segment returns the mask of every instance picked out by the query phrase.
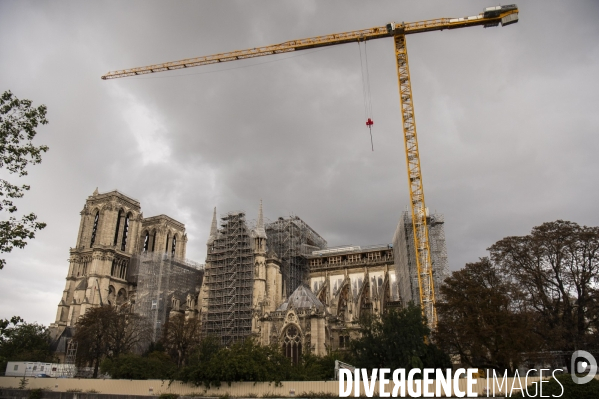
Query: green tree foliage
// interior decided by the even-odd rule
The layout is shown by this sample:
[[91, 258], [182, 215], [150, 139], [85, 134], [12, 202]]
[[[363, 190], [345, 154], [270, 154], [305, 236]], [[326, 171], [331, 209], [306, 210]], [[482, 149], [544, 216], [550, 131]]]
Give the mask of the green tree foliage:
[[145, 356], [136, 355], [131, 353], [127, 354], [123, 354], [115, 358], [107, 358], [102, 361], [101, 366], [101, 372], [109, 375], [115, 379], [134, 379], [138, 380], [153, 379], [160, 379], [165, 380], [173, 378], [177, 369], [176, 365], [166, 353], [162, 352], [154, 351]]
[[76, 361], [78, 366], [90, 366], [94, 368], [93, 377], [97, 377], [100, 365], [104, 358], [113, 359], [133, 351], [137, 345], [148, 339], [148, 331], [147, 324], [138, 316], [129, 312], [125, 307], [118, 309], [111, 306], [102, 306], [89, 309], [79, 320], [76, 325], [76, 332], [73, 338], [78, 344]]
[[34, 323], [25, 323], [23, 319], [18, 316], [13, 316], [10, 320], [6, 319], [0, 319], [0, 370], [5, 371], [7, 361], [29, 361], [52, 362], [55, 358], [50, 348], [50, 337], [48, 329], [44, 326]]
[[290, 379], [294, 381], [313, 381], [332, 380], [334, 376], [335, 359], [350, 364], [354, 364], [354, 359], [350, 352], [343, 352], [333, 351], [323, 356], [317, 356], [309, 353], [303, 354], [300, 363], [291, 367], [291, 375]]
[[507, 237], [490, 246], [490, 259], [484, 258], [476, 263], [469, 264], [462, 270], [453, 272], [441, 289], [444, 300], [437, 303], [438, 323], [436, 339], [442, 348], [453, 354], [460, 355], [462, 361], [474, 367], [514, 371], [529, 356], [524, 352], [564, 353], [564, 363], [569, 362], [569, 354], [576, 349], [584, 349], [595, 353], [599, 348], [597, 337], [599, 330], [599, 228], [582, 226], [572, 222], [559, 220], [534, 227], [529, 235]]
[[437, 303], [438, 324], [435, 336], [436, 342], [450, 353], [458, 354], [463, 362], [474, 368], [507, 370], [512, 374], [522, 362], [522, 353], [535, 350], [537, 343], [536, 337], [533, 332], [534, 316], [522, 306], [523, 294], [520, 287], [510, 282], [486, 257], [478, 262], [467, 264], [464, 269], [452, 273], [441, 288], [443, 300]]
[[535, 331], [546, 344], [548, 350], [563, 350], [568, 351], [591, 346], [596, 350], [599, 343], [596, 338], [599, 327], [599, 292], [597, 288], [599, 283], [599, 227], [585, 227], [572, 222], [559, 220], [534, 227], [530, 235], [519, 237], [506, 237], [490, 247], [491, 258], [504, 275], [523, 287], [524, 299], [535, 311], [538, 316], [538, 321]]
[[355, 366], [362, 368], [389, 368], [394, 369], [403, 368], [407, 371], [413, 368], [451, 368], [451, 363], [448, 356], [431, 343], [426, 343], [424, 338], [431, 334], [420, 308], [411, 302], [408, 307], [398, 310], [394, 308], [379, 315], [366, 315], [359, 321], [361, 337], [350, 342], [351, 349], [355, 359]]
[[200, 344], [201, 338], [201, 321], [197, 318], [190, 318], [186, 319], [183, 313], [170, 318], [164, 327], [162, 344], [169, 354], [179, 367], [183, 366], [186, 362], [188, 355]]
[[283, 356], [280, 348], [273, 346], [262, 346], [249, 337], [244, 341], [239, 341], [228, 347], [221, 347], [216, 350], [216, 340], [206, 343], [200, 349], [194, 361], [190, 360], [190, 365], [184, 368], [178, 376], [180, 380], [208, 387], [213, 386], [220, 386], [221, 382], [229, 383], [238, 381], [271, 382], [279, 383], [291, 377], [291, 365], [289, 359]]
[[[20, 177], [28, 175], [27, 166], [41, 163], [41, 155], [49, 149], [46, 145], [34, 146], [32, 142], [38, 126], [47, 124], [46, 113], [47, 109], [44, 104], [34, 109], [30, 100], [19, 100], [9, 90], [0, 95], [0, 168], [5, 168], [10, 174], [16, 174]], [[18, 219], [11, 215], [8, 220], [0, 221], [0, 253], [11, 252], [13, 248], [22, 248], [27, 244], [26, 240], [35, 238], [35, 231], [45, 228], [46, 224], [41, 222], [37, 222], [37, 217], [33, 212]], [[5, 211], [12, 215], [17, 212], [17, 208], [13, 201], [24, 196], [25, 192], [31, 188], [27, 185], [15, 185], [4, 179], [0, 179], [0, 211]], [[4, 259], [0, 259], [0, 270], [6, 263]]]

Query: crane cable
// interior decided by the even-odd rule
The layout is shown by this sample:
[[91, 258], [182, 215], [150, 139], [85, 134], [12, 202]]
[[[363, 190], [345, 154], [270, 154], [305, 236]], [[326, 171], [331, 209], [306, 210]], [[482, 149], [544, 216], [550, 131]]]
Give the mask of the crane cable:
[[362, 56], [362, 51], [359, 39], [358, 42], [360, 55], [361, 71], [365, 115], [366, 121], [366, 125], [369, 129], [371, 141], [371, 150], [374, 151], [373, 145], [372, 130], [373, 121], [372, 102], [371, 96], [368, 64], [366, 44], [366, 41], [364, 41], [364, 62]]

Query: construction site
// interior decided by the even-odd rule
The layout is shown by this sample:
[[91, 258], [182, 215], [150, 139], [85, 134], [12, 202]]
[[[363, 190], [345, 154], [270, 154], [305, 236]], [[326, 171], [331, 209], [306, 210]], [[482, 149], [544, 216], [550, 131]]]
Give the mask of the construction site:
[[[259, 337], [263, 344], [277, 343], [286, 335], [292, 348], [312, 347], [320, 354], [328, 344], [341, 349], [349, 339], [341, 333], [362, 313], [381, 313], [386, 305], [405, 306], [410, 302], [419, 303], [431, 329], [437, 325], [435, 305], [438, 290], [448, 273], [443, 214], [429, 214], [425, 202], [406, 40], [406, 35], [478, 26], [505, 26], [518, 22], [518, 8], [514, 5], [487, 7], [477, 15], [459, 18], [440, 18], [415, 22], [390, 23], [371, 28], [289, 41], [272, 45], [111, 72], [102, 76], [104, 80], [159, 72], [356, 42], [360, 45], [370, 40], [392, 38], [394, 45], [395, 71], [399, 85], [399, 97], [409, 196], [409, 209], [401, 214], [392, 244], [358, 247], [337, 253], [327, 252], [328, 242], [298, 216], [282, 217], [265, 224], [261, 204], [257, 223], [248, 223], [245, 211], [233, 211], [221, 216], [218, 224], [215, 211], [208, 240], [205, 266], [184, 260], [187, 237], [184, 224], [164, 215], [144, 219], [138, 202], [121, 195], [118, 209], [95, 192], [81, 225], [80, 245], [72, 252], [74, 264], [99, 249], [96, 234], [124, 265], [127, 272], [114, 275], [113, 271], [92, 281], [74, 272], [67, 284], [56, 325], [68, 326], [89, 308], [95, 306], [95, 291], [114, 293], [123, 301], [128, 298], [134, 310], [150, 323], [151, 341], [157, 342], [171, 313], [179, 312], [192, 317], [199, 314], [204, 334], [219, 337], [223, 345], [228, 346], [251, 335]], [[365, 96], [366, 126], [371, 130], [373, 123], [370, 99]], [[363, 70], [363, 86], [368, 80], [368, 64]], [[107, 226], [116, 226], [116, 231], [96, 231]], [[137, 235], [136, 239], [127, 241], [129, 229]], [[115, 246], [118, 237], [122, 237], [119, 254]], [[114, 220], [114, 224], [104, 222], [106, 215]], [[110, 270], [105, 264], [94, 269]], [[318, 287], [317, 292], [310, 292], [310, 286]]]
[[[253, 300], [252, 296], [255, 282], [255, 247], [252, 242], [251, 232], [258, 226], [248, 224], [244, 211], [234, 211], [220, 217], [220, 226], [211, 235], [208, 245], [204, 282], [208, 295], [207, 313], [202, 316], [205, 334], [221, 337], [222, 343], [228, 345], [246, 337], [252, 333]], [[276, 256], [281, 265], [281, 271], [283, 284], [282, 291], [288, 297], [301, 283], [307, 281], [309, 272], [306, 256], [313, 250], [325, 248], [327, 242], [307, 224], [297, 216], [291, 216], [287, 218], [279, 218], [274, 222], [265, 225], [267, 247], [270, 254]]]
[[310, 255], [314, 251], [327, 248], [327, 241], [323, 238], [306, 223], [297, 216], [290, 216], [286, 218], [280, 217], [276, 221], [266, 224], [267, 243], [268, 249], [274, 251], [282, 263], [282, 273], [284, 286], [283, 291], [287, 297], [303, 282], [307, 281], [309, 270], [306, 255]]
[[[412, 243], [413, 257], [406, 255], [397, 278], [402, 280], [402, 293], [421, 305], [431, 327], [436, 326], [435, 289], [446, 270], [446, 247], [434, 247], [429, 240], [429, 233], [435, 235], [435, 225], [443, 225], [427, 215], [420, 160], [406, 38], [412, 34], [480, 26], [487, 28], [510, 25], [518, 22], [518, 7], [514, 4], [488, 7], [476, 15], [456, 18], [439, 18], [414, 22], [392, 22], [376, 27], [288, 41], [272, 45], [252, 48], [109, 72], [100, 78], [105, 80], [156, 73], [206, 65], [351, 43], [364, 43], [364, 53], [369, 40], [392, 38], [394, 43], [395, 72], [398, 77], [400, 106], [410, 201], [410, 214], [401, 218], [405, 222], [396, 235], [396, 239]], [[208, 316], [209, 332], [223, 331], [228, 340], [234, 340], [250, 327], [250, 310], [246, 308], [251, 302], [251, 294], [249, 289], [251, 258], [246, 226], [241, 213], [228, 216], [223, 233], [225, 238], [219, 239], [217, 251], [208, 263], [214, 262], [214, 274], [209, 274], [210, 296], [216, 303]], [[306, 264], [300, 255], [308, 252], [301, 246], [323, 248], [327, 243], [306, 225], [296, 225], [306, 233], [295, 234], [294, 221], [285, 219], [274, 222], [269, 228], [273, 237], [270, 247], [283, 261], [284, 292], [289, 296], [306, 275]], [[360, 57], [366, 124], [370, 132], [372, 149], [372, 131], [373, 121], [368, 72], [368, 61], [365, 53], [365, 68]], [[444, 270], [436, 275], [433, 269]], [[238, 283], [231, 282], [238, 276]], [[297, 237], [296, 243], [290, 237]], [[409, 280], [415, 275], [416, 281]], [[412, 228], [407, 228], [409, 222]]]
[[438, 297], [440, 287], [444, 279], [449, 276], [444, 227], [445, 220], [443, 214], [435, 213], [429, 215], [427, 210], [428, 239], [430, 247], [433, 281], [433, 285], [428, 285], [423, 287], [416, 260], [416, 252], [414, 246], [414, 232], [410, 213], [406, 210], [402, 213], [393, 238], [393, 243], [395, 262], [395, 270], [400, 296], [404, 302], [414, 301], [416, 304], [419, 299], [421, 290], [427, 289], [428, 295]]
[[244, 212], [231, 212], [221, 218], [221, 224], [214, 239], [209, 242], [206, 264], [204, 284], [208, 293], [208, 301], [207, 314], [202, 315], [205, 333], [219, 337], [224, 345], [228, 345], [249, 335], [251, 331], [254, 255], [251, 247], [250, 232], [246, 221]]

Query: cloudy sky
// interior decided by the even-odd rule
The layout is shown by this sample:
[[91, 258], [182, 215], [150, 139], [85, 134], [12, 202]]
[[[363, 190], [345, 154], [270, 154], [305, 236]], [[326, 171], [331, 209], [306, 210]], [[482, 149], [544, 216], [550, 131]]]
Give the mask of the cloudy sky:
[[[69, 248], [75, 245], [82, 206], [97, 186], [101, 193], [116, 189], [140, 201], [145, 217], [165, 213], [186, 224], [189, 237], [187, 257], [203, 262], [213, 206], [221, 213], [241, 209], [255, 219], [261, 198], [267, 218], [298, 214], [333, 245], [390, 243], [399, 216], [409, 202], [392, 38], [368, 42], [367, 50], [373, 118], [374, 153], [365, 123], [359, 45], [353, 44], [104, 82], [99, 77], [109, 71], [282, 42], [288, 40], [379, 26], [387, 23], [475, 15], [494, 2], [468, 1], [305, 1], [42, 1], [0, 1], [0, 88], [48, 107], [49, 125], [39, 128], [36, 142], [50, 147], [41, 164], [31, 168], [29, 177], [12, 181], [31, 185], [31, 191], [17, 203], [21, 212], [35, 212], [49, 226], [24, 248], [7, 255], [7, 265], [0, 273], [0, 319], [16, 315], [45, 324], [53, 322], [67, 273]], [[427, 207], [444, 214], [450, 269], [455, 270], [487, 253], [485, 249], [503, 236], [527, 234], [533, 226], [560, 218], [594, 226], [599, 225], [597, 173], [599, 169], [599, 1], [525, 1], [520, 6], [520, 23], [503, 28], [478, 27], [408, 36], [408, 47]]]

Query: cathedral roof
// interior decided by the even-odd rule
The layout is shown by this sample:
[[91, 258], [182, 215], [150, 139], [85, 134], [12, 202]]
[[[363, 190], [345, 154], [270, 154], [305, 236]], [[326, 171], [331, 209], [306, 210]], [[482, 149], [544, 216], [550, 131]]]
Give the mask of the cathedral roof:
[[290, 308], [298, 309], [315, 308], [321, 310], [325, 308], [322, 303], [310, 289], [307, 285], [301, 284], [289, 297], [288, 299], [277, 308], [277, 311], [285, 311]]

